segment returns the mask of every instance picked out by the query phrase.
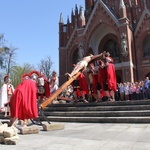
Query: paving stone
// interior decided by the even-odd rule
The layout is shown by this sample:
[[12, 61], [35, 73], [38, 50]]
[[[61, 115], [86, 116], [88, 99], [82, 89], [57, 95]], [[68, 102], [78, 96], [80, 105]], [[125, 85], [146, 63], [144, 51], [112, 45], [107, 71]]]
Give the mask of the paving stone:
[[4, 144], [7, 145], [16, 145], [17, 144], [19, 139], [18, 135], [8, 138], [5, 138], [4, 140]]
[[4, 136], [0, 135], [0, 143], [4, 143]]
[[4, 136], [3, 135], [3, 133], [4, 129], [8, 128], [8, 124], [1, 124], [0, 127], [0, 135]]
[[18, 132], [17, 128], [16, 128], [12, 126], [10, 127], [8, 127], [4, 129], [3, 134], [4, 138], [13, 137], [11, 136], [16, 136]]
[[65, 128], [65, 125], [63, 124], [50, 124], [47, 123], [43, 124], [43, 130], [46, 131], [59, 130], [61, 130]]
[[23, 127], [19, 128], [20, 132], [20, 134], [35, 134], [39, 133], [39, 128], [35, 126], [28, 126], [30, 127], [26, 126], [28, 127]]

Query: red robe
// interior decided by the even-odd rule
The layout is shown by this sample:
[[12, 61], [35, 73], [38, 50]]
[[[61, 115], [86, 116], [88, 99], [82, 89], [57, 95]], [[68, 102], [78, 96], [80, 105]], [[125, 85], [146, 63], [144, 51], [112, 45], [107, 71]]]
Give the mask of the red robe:
[[98, 72], [98, 82], [100, 83], [102, 90], [106, 91], [105, 90], [105, 88], [104, 88], [107, 81], [106, 68], [103, 68], [99, 67]]
[[116, 75], [115, 68], [113, 63], [109, 63], [109, 66], [108, 64], [106, 71], [107, 69], [106, 73], [107, 71], [107, 75], [108, 89], [111, 90], [116, 91], [117, 89]]
[[89, 94], [89, 90], [87, 82], [85, 77], [83, 73], [82, 73], [78, 76], [79, 84], [80, 88], [83, 93], [85, 94]]
[[50, 90], [50, 86], [48, 81], [46, 79], [44, 86], [45, 90], [45, 94], [46, 98], [49, 98], [51, 95]]
[[26, 79], [21, 83], [19, 84], [15, 90], [15, 91], [12, 96], [10, 102], [10, 108], [11, 116], [9, 117], [13, 118], [15, 117], [22, 120], [29, 119], [33, 119], [38, 117], [37, 101], [36, 96], [36, 86], [35, 82], [30, 79]]
[[92, 74], [93, 79], [92, 86], [92, 91], [93, 89], [94, 94], [97, 94], [97, 90], [98, 78], [98, 74], [96, 73], [94, 74]]
[[45, 95], [46, 98], [49, 98], [51, 96], [50, 89], [50, 83], [49, 82], [43, 74], [42, 78], [43, 76], [44, 81]]

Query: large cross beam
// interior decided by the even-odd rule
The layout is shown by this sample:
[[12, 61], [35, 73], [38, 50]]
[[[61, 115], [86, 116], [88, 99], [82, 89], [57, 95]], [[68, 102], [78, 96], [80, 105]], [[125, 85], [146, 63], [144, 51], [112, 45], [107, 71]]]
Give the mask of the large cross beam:
[[47, 99], [42, 103], [41, 103], [40, 107], [43, 108], [44, 108], [49, 104], [63, 91], [67, 88], [67, 86], [71, 84], [81, 73], [82, 72], [78, 72], [78, 73], [63, 84]]
[[[69, 78], [69, 80], [67, 81], [54, 92], [51, 96], [52, 97], [50, 97], [43, 102], [40, 106], [42, 108], [44, 108], [49, 104], [55, 99], [56, 99], [56, 98], [60, 93], [66, 89], [68, 85], [70, 85], [81, 73], [81, 69], [80, 71], [76, 73], [73, 77]], [[92, 61], [98, 60], [98, 59], [102, 58], [103, 54], [103, 53], [96, 55], [92, 57], [90, 62], [89, 63]]]

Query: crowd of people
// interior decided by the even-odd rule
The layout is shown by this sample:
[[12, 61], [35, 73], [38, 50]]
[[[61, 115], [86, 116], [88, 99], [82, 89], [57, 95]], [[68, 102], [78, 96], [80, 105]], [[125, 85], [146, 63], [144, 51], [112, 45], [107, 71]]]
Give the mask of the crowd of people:
[[110, 57], [109, 53], [103, 53], [103, 57], [95, 61], [92, 61], [88, 58], [91, 58], [91, 55], [87, 57], [84, 57], [81, 61], [77, 63], [77, 65], [73, 64], [73, 70], [69, 76], [70, 77], [71, 77], [76, 73], [81, 70], [81, 73], [78, 78], [74, 80], [72, 86], [68, 87], [73, 90], [68, 90], [73, 92], [71, 93], [73, 94], [67, 94], [74, 98], [76, 103], [77, 102], [81, 100], [80, 99], [82, 99], [82, 101], [86, 103], [90, 102], [109, 101], [122, 101], [137, 100], [150, 99], [150, 82], [149, 77], [147, 77], [143, 80], [138, 82], [131, 82], [117, 83], [116, 78], [115, 68], [113, 63], [113, 59]]
[[[73, 69], [71, 73], [65, 73], [68, 75], [68, 79], [73, 77], [79, 72], [80, 72], [79, 76], [75, 79], [73, 81], [60, 95], [64, 97], [71, 98], [75, 102], [82, 102], [87, 103], [91, 102], [112, 101], [126, 101], [135, 100], [150, 99], [150, 82], [149, 77], [146, 77], [144, 81], [137, 82], [133, 83], [127, 82], [121, 83], [117, 83], [116, 79], [116, 75], [115, 68], [113, 63], [113, 59], [110, 57], [109, 53], [104, 52], [104, 53], [97, 55], [92, 55], [84, 57], [81, 61], [76, 64], [73, 64]], [[55, 71], [52, 72], [52, 76], [48, 79], [46, 77], [43, 73], [34, 70], [21, 76], [21, 82], [14, 90], [14, 88], [8, 75], [4, 76], [4, 83], [0, 91], [0, 111], [5, 112], [5, 117], [10, 114], [10, 119], [11, 125], [15, 125], [18, 119], [23, 120], [25, 125], [27, 119], [33, 119], [38, 117], [38, 107], [44, 100], [48, 99], [51, 95], [57, 91], [58, 87], [58, 77]], [[57, 101], [57, 97], [53, 100], [53, 104], [56, 104]]]
[[[117, 83], [117, 88], [114, 94], [115, 100], [116, 101], [126, 101], [137, 100], [141, 100], [150, 99], [150, 82], [149, 77], [146, 77], [145, 80], [142, 80], [138, 82], [131, 82]], [[89, 87], [89, 92], [83, 97], [86, 97], [86, 103], [91, 102], [109, 101], [108, 97], [105, 91], [101, 90], [98, 90], [95, 88], [97, 90], [93, 90], [92, 86], [96, 87], [96, 84], [90, 84]], [[78, 85], [78, 81], [75, 80], [75, 84], [69, 85], [65, 91], [64, 91], [63, 95], [69, 98], [75, 99], [75, 102], [84, 102], [82, 97], [80, 89], [81, 89], [80, 86], [76, 86]], [[90, 76], [90, 83], [92, 83], [92, 79]], [[99, 89], [99, 82], [97, 85], [98, 89]], [[95, 83], [95, 81], [93, 82]]]
[[150, 82], [149, 77], [146, 77], [145, 80], [144, 80], [137, 82], [130, 82], [118, 83], [118, 91], [116, 93], [116, 100], [121, 101], [128, 100], [126, 101], [133, 100], [137, 100], [150, 99]]
[[18, 119], [23, 121], [23, 125], [25, 126], [28, 119], [34, 119], [38, 117], [38, 109], [39, 103], [40, 103], [50, 97], [50, 95], [58, 89], [57, 82], [58, 82], [57, 75], [55, 71], [54, 70], [50, 79], [47, 79], [43, 73], [35, 70], [34, 70], [30, 72], [22, 75], [21, 77], [21, 81], [17, 86], [14, 90], [14, 88], [8, 75], [7, 74], [4, 78], [4, 83], [0, 91], [0, 112], [5, 112], [5, 117], [10, 116], [10, 123], [11, 125], [15, 125], [18, 120]]
[[93, 55], [88, 56], [84, 57], [81, 61], [76, 64], [73, 65], [73, 70], [69, 75], [67, 72], [67, 74], [70, 78], [74, 76], [76, 73], [80, 71], [81, 72], [79, 76], [74, 80], [72, 85], [74, 93], [73, 91], [73, 93], [75, 101], [77, 102], [80, 96], [83, 101], [83, 102], [88, 103], [89, 101], [93, 101], [94, 98], [96, 102], [101, 101], [104, 96], [108, 98], [106, 99], [109, 101], [115, 101], [115, 93], [117, 90], [116, 74], [115, 69], [113, 62], [113, 60], [108, 53], [105, 52], [98, 55], [93, 56]]

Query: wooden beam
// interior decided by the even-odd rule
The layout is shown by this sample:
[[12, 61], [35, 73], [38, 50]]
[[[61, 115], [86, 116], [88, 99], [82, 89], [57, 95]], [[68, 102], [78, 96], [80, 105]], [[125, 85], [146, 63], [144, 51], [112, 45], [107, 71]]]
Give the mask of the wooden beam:
[[43, 108], [44, 108], [49, 104], [55, 99], [56, 99], [57, 96], [63, 91], [67, 88], [67, 86], [71, 84], [81, 73], [82, 72], [79, 72], [71, 78], [58, 88], [51, 96], [42, 103], [41, 103], [40, 107]]
[[66, 97], [60, 96], [58, 96], [57, 99], [61, 100], [70, 101], [74, 99]]
[[[67, 88], [67, 86], [71, 84], [81, 73], [80, 71], [76, 74], [62, 85], [62, 86], [58, 88], [59, 89], [55, 91], [57, 92], [53, 93], [53, 95], [44, 101], [40, 106], [42, 108], [44, 108], [49, 104], [55, 99], [56, 99], [57, 96], [63, 91]], [[99, 59], [102, 58], [103, 54], [103, 53], [96, 55], [92, 57], [91, 61], [94, 61]]]

